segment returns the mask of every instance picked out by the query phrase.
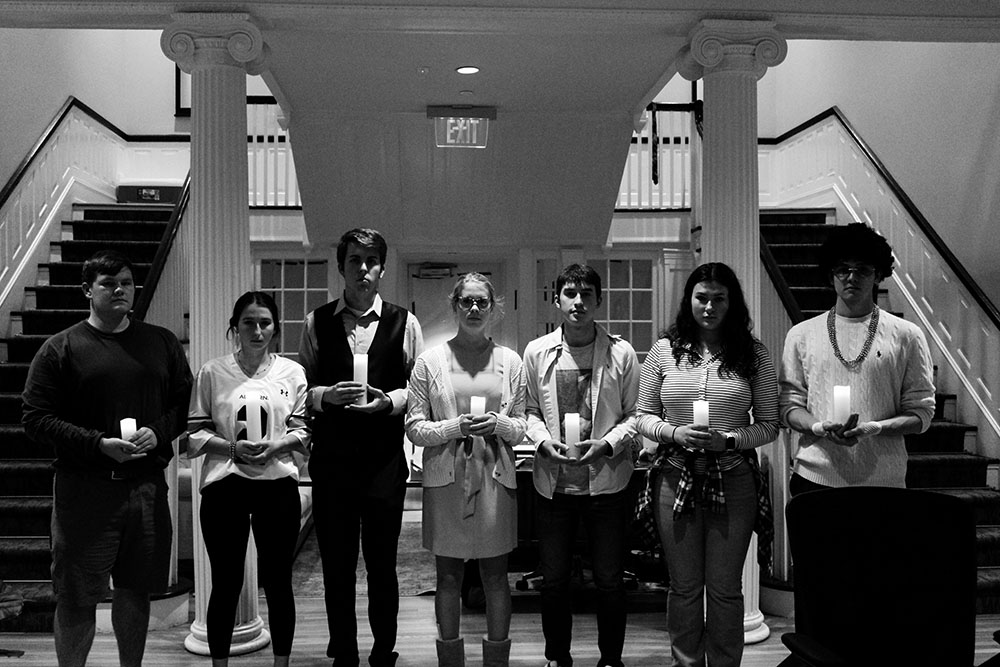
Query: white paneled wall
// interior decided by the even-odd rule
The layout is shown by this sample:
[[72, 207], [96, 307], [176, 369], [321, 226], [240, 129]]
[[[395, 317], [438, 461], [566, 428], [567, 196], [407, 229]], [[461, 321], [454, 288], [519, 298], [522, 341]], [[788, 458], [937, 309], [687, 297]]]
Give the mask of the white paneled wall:
[[959, 419], [979, 426], [977, 453], [989, 456], [1000, 456], [1000, 338], [998, 330], [923, 232], [840, 121], [833, 116], [777, 146], [760, 146], [761, 205], [785, 207], [816, 206], [836, 207], [841, 225], [849, 221], [867, 222], [884, 235], [893, 247], [898, 263], [893, 276], [888, 282], [890, 305], [923, 327], [938, 368], [939, 390], [958, 395]]

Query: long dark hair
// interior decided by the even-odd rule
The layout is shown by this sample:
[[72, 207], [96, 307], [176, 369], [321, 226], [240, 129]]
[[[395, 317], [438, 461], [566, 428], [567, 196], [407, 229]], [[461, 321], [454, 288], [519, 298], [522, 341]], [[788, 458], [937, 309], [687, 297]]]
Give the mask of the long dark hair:
[[701, 359], [695, 351], [700, 340], [700, 328], [693, 315], [691, 303], [693, 291], [697, 284], [705, 282], [715, 282], [727, 288], [729, 305], [721, 326], [721, 364], [719, 370], [719, 376], [734, 374], [749, 380], [755, 372], [757, 357], [755, 349], [756, 340], [752, 334], [752, 323], [740, 282], [731, 268], [723, 263], [705, 263], [696, 268], [689, 277], [685, 286], [682, 300], [675, 321], [661, 336], [670, 339], [674, 361], [679, 365], [682, 358], [686, 356], [691, 364]]

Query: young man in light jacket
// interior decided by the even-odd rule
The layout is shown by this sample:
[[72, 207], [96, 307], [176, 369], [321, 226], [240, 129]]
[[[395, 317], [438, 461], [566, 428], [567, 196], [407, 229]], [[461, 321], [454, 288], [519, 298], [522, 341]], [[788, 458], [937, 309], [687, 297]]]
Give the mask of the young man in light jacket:
[[[542, 581], [542, 625], [545, 638], [545, 656], [549, 667], [570, 667], [572, 620], [570, 582], [575, 532], [581, 518], [587, 531], [594, 578], [598, 591], [598, 643], [601, 655], [598, 667], [620, 667], [626, 624], [626, 598], [623, 577], [631, 503], [628, 487], [633, 468], [634, 419], [638, 387], [639, 365], [632, 345], [595, 324], [594, 316], [601, 303], [601, 277], [589, 266], [574, 264], [565, 268], [557, 278], [555, 304], [562, 316], [562, 325], [555, 331], [529, 343], [523, 356], [527, 389], [527, 436], [536, 448], [533, 471]], [[568, 420], [571, 433], [565, 433]]]

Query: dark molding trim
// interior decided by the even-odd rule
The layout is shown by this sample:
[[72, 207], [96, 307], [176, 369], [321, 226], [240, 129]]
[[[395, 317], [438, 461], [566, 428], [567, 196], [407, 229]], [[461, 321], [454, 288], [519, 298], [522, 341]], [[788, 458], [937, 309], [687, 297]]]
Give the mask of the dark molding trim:
[[772, 139], [759, 139], [758, 144], [769, 145], [778, 144], [810, 128], [831, 117], [835, 117], [865, 156], [874, 166], [876, 172], [919, 228], [934, 249], [939, 253], [946, 263], [994, 325], [1000, 330], [1000, 311], [973, 278], [894, 178], [871, 147], [859, 134], [843, 113], [837, 106], [833, 106], [776, 138]]
[[129, 142], [189, 142], [191, 138], [187, 135], [129, 135], [90, 107], [73, 96], [69, 96], [65, 102], [41, 134], [39, 138], [15, 169], [10, 178], [0, 191], [0, 208], [4, 205], [25, 175], [32, 164], [55, 133], [57, 129], [68, 113], [74, 108], [79, 109], [120, 138]]
[[144, 320], [164, 269], [179, 229], [180, 223], [190, 198], [190, 171], [186, 177], [179, 196], [153, 260], [152, 264], [133, 309], [133, 318], [140, 320]]

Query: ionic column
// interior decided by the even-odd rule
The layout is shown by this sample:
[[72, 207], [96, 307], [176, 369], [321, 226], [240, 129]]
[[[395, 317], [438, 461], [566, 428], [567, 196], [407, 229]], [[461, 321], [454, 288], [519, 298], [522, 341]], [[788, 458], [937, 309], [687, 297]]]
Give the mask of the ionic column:
[[[249, 238], [248, 175], [246, 133], [246, 73], [258, 73], [263, 62], [264, 46], [261, 33], [246, 14], [194, 13], [173, 15], [174, 22], [161, 34], [162, 51], [191, 77], [191, 198], [181, 230], [190, 253], [190, 361], [194, 370], [210, 359], [231, 352], [231, 347], [225, 336], [232, 307], [239, 295], [252, 288], [252, 269]], [[235, 655], [258, 650], [271, 641], [258, 612], [256, 551], [251, 540], [246, 559], [243, 593], [238, 607], [231, 652]], [[195, 574], [196, 617], [184, 646], [193, 653], [208, 655], [206, 624], [207, 607], [211, 588], [211, 572], [200, 529], [200, 492], [192, 490]], [[192, 460], [192, 484], [197, 489], [203, 463], [201, 458]]]
[[704, 78], [704, 133], [702, 147], [702, 206], [701, 261], [721, 261], [732, 267], [740, 278], [753, 318], [758, 320], [760, 282], [758, 199], [757, 102], [757, 82], [769, 67], [781, 63], [787, 52], [786, 42], [774, 29], [774, 23], [761, 21], [704, 20], [692, 33], [690, 49], [683, 57], [679, 73], [691, 80]]
[[[769, 67], [781, 63], [787, 52], [787, 43], [775, 30], [772, 22], [755, 21], [704, 20], [692, 32], [689, 50], [683, 57], [679, 72], [688, 79], [704, 78], [704, 98], [701, 231], [701, 262], [715, 261], [727, 263], [740, 278], [752, 319], [759, 322], [761, 273], [759, 253], [757, 117], [757, 82]], [[754, 535], [744, 564], [743, 577], [745, 642], [752, 643], [766, 639], [770, 632], [759, 609], [759, 570], [756, 560], [756, 539]]]

